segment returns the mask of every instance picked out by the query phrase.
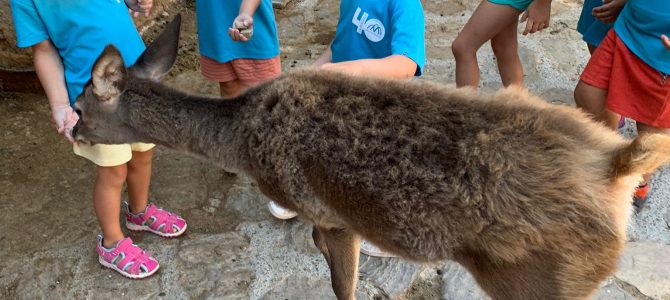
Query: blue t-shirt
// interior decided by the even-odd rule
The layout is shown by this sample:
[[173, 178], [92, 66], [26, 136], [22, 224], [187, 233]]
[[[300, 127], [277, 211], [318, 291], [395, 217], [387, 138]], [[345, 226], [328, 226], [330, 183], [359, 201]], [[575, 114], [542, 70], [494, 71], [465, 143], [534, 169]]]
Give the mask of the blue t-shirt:
[[670, 74], [670, 51], [663, 46], [661, 39], [662, 34], [670, 35], [670, 1], [666, 0], [629, 0], [621, 12], [614, 26], [615, 31], [619, 37], [629, 49], [632, 52], [648, 65], [661, 72], [666, 74]]
[[77, 0], [59, 1], [11, 0], [11, 7], [17, 38], [18, 47], [29, 47], [49, 39], [57, 50], [62, 60], [70, 103], [73, 104], [85, 85], [90, 79], [93, 65], [106, 46], [111, 43], [118, 48], [127, 66], [131, 66], [146, 48], [133, 23], [127, 7], [123, 0]]
[[269, 59], [279, 55], [280, 51], [273, 9], [271, 0], [261, 0], [258, 8], [253, 16], [253, 36], [246, 42], [235, 42], [228, 36], [228, 31], [234, 20], [239, 14], [239, 10], [242, 0], [196, 0], [196, 8], [199, 46], [200, 54], [222, 63], [241, 58], [248, 59]]
[[383, 58], [393, 55], [403, 55], [413, 60], [418, 65], [414, 76], [420, 76], [425, 65], [424, 20], [423, 9], [419, 0], [371, 0], [365, 1], [341, 0], [340, 7], [340, 15], [334, 40], [331, 46], [333, 62], [339, 62], [363, 59], [374, 59]]

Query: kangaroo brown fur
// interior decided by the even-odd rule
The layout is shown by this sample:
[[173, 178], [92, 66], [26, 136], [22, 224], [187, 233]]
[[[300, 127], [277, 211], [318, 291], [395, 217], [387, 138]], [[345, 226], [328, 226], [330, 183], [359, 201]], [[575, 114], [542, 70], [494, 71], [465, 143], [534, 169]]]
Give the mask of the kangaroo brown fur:
[[469, 269], [480, 286], [494, 299], [583, 299], [589, 297], [606, 277], [614, 272], [624, 242], [632, 192], [642, 175], [670, 161], [670, 138], [660, 135], [641, 136], [630, 142], [591, 120], [577, 109], [548, 104], [521, 90], [507, 89], [490, 96], [480, 96], [469, 90], [445, 88], [434, 84], [354, 77], [318, 70], [295, 71], [259, 86], [230, 101], [188, 95], [153, 82], [173, 64], [180, 22], [176, 19], [130, 70], [126, 70], [117, 49], [109, 46], [94, 65], [92, 81], [74, 105], [81, 118], [74, 130], [76, 140], [98, 143], [152, 142], [196, 155], [223, 167], [252, 177], [266, 195], [314, 224], [313, 239], [330, 267], [333, 288], [338, 299], [354, 299], [360, 238], [366, 238], [386, 250], [411, 260], [425, 262], [452, 259]]

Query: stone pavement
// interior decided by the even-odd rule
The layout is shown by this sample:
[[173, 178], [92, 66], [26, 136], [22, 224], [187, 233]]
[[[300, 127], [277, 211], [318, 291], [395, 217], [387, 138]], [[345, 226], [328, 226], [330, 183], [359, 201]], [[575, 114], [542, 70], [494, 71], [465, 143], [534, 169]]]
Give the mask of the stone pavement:
[[[145, 299], [333, 299], [327, 266], [311, 240], [310, 227], [299, 220], [279, 221], [270, 216], [255, 184], [246, 178], [227, 173], [204, 162], [159, 148], [154, 161], [154, 177], [151, 189], [152, 198], [160, 205], [180, 212], [190, 224], [185, 237], [166, 240], [150, 234], [128, 234], [138, 243], [156, 256], [162, 264], [158, 275], [145, 280], [131, 281], [99, 265], [93, 248], [99, 230], [90, 201], [94, 170], [90, 163], [71, 154], [70, 146], [52, 132], [45, 98], [41, 95], [0, 93], [1, 128], [5, 128], [0, 136], [0, 292], [0, 299], [80, 298], [101, 299], [123, 297]], [[666, 167], [654, 177], [649, 206], [640, 214], [633, 217], [629, 230], [630, 241], [622, 258], [619, 271], [603, 285], [595, 299], [670, 299], [670, 178]], [[528, 88], [553, 103], [572, 105], [572, 89], [589, 56], [575, 29], [582, 1], [554, 0], [551, 28], [541, 33], [519, 39]], [[371, 258], [361, 255], [358, 299], [486, 299], [464, 268], [450, 262], [422, 265], [395, 259]], [[288, 70], [310, 64], [333, 38], [339, 2], [330, 0], [292, 0], [278, 14], [278, 29], [281, 37], [283, 68]], [[427, 64], [424, 79], [453, 85], [454, 63], [449, 45], [477, 4], [477, 0], [422, 0], [426, 12]], [[139, 28], [149, 37], [178, 10], [182, 10], [185, 22], [178, 64], [166, 82], [175, 87], [205, 94], [216, 94], [216, 86], [202, 80], [197, 70], [197, 42], [191, 2], [168, 0], [160, 2], [164, 9], [157, 18]], [[480, 52], [483, 92], [489, 92], [501, 86], [490, 47], [485, 46]], [[634, 135], [633, 125], [629, 123], [623, 134]]]

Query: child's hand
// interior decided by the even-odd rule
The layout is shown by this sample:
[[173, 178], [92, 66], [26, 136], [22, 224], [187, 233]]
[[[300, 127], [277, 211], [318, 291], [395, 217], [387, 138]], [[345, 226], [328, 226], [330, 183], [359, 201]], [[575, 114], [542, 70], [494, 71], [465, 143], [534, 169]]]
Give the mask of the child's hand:
[[627, 0], [603, 0], [603, 5], [596, 7], [592, 10], [592, 15], [596, 18], [602, 22], [607, 24], [612, 23], [616, 20]]
[[140, 13], [144, 13], [145, 16], [148, 16], [153, 4], [153, 0], [125, 0], [125, 2], [129, 9], [129, 12], [133, 14], [133, 17], [137, 17]]
[[550, 23], [551, 0], [534, 0], [530, 5], [521, 17], [521, 23], [526, 22], [526, 27], [523, 33], [525, 35], [532, 33], [538, 32], [548, 27]]
[[72, 143], [75, 142], [71, 134], [72, 133], [72, 129], [76, 124], [79, 119], [79, 117], [74, 111], [70, 105], [66, 104], [61, 106], [52, 107], [52, 122], [58, 133], [63, 135], [66, 139]]
[[661, 40], [664, 46], [669, 50], [670, 50], [670, 38], [667, 36], [666, 35], [662, 35], [661, 38]]
[[234, 21], [231, 28], [228, 29], [229, 35], [233, 41], [238, 41], [245, 42], [249, 40], [253, 32], [253, 18], [248, 15], [239, 15]]

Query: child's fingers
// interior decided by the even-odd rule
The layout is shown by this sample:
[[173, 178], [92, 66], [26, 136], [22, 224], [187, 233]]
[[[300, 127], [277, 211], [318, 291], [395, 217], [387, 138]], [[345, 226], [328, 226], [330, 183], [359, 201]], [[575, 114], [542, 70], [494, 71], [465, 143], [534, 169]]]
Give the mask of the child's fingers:
[[614, 10], [604, 10], [602, 11], [596, 11], [592, 14], [597, 18], [607, 18], [612, 16], [616, 13], [615, 12]]
[[531, 33], [532, 28], [534, 24], [534, 20], [530, 19], [526, 21], [526, 26], [523, 33], [521, 34], [526, 35], [530, 33]]
[[526, 22], [528, 18], [528, 11], [526, 11], [528, 10], [524, 11], [520, 19], [520, 23]]
[[65, 128], [61, 134], [71, 143], [73, 143], [75, 142], [73, 137], [72, 134], [72, 128]]
[[228, 31], [228, 33], [230, 37], [233, 41], [236, 41], [237, 37], [236, 33], [238, 30], [233, 28], [229, 28]]
[[234, 28], [229, 28], [228, 33], [229, 31], [229, 35], [233, 41], [245, 41], [247, 40], [243, 40], [244, 36], [242, 35], [238, 29]]
[[539, 22], [533, 22], [533, 27], [532, 25], [530, 32], [528, 33], [532, 34], [537, 32], [540, 25]]
[[664, 35], [662, 35], [661, 38], [664, 46], [669, 50], [670, 50], [670, 38], [668, 36]]

